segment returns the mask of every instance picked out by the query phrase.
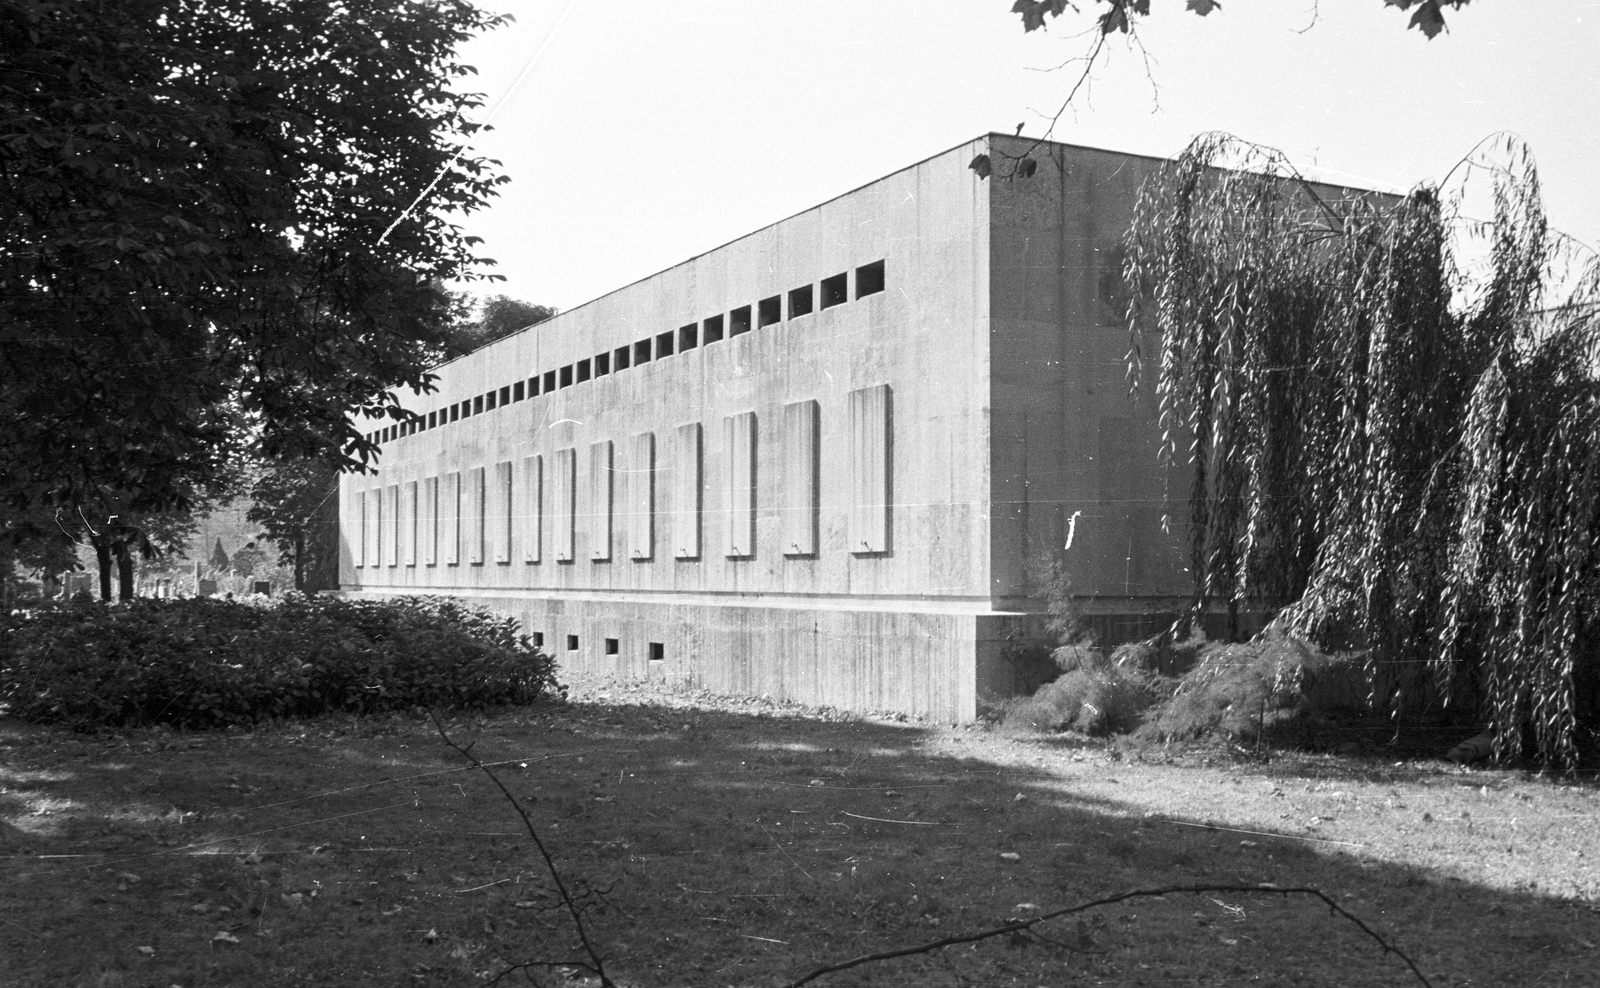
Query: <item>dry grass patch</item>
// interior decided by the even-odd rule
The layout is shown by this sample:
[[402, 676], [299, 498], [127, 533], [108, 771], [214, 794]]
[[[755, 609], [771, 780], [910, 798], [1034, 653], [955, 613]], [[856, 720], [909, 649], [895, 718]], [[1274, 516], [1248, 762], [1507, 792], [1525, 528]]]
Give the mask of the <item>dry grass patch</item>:
[[[1320, 758], [1248, 764], [1172, 749], [1135, 750], [1061, 736], [1030, 738], [852, 719], [684, 694], [590, 684], [572, 706], [455, 721], [451, 732], [492, 763], [540, 824], [566, 873], [612, 890], [592, 921], [621, 985], [777, 985], [823, 962], [970, 929], [1127, 888], [1210, 881], [1318, 886], [1391, 937], [1440, 985], [1581, 981], [1595, 966], [1597, 828], [1593, 787], [1555, 785], [1515, 774]], [[350, 719], [208, 736], [148, 731], [104, 740], [5, 726], [0, 743], [0, 967], [16, 986], [100, 985], [481, 984], [509, 960], [571, 956], [570, 937], [514, 813], [419, 721]], [[858, 969], [818, 984], [1379, 984], [1412, 984], [1402, 965], [1312, 903], [1220, 894], [1176, 897], [1103, 909], [1052, 932], [1060, 945], [1004, 939]]]

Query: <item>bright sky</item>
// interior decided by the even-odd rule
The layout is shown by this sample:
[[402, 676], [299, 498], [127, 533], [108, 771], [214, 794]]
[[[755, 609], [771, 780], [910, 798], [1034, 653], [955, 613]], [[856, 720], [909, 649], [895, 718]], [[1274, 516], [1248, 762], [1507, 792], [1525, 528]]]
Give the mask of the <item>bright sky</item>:
[[[493, 206], [463, 221], [507, 281], [472, 290], [569, 308], [989, 131], [1041, 135], [1078, 74], [1051, 68], [1086, 51], [1088, 18], [1064, 17], [1048, 31], [1025, 35], [1007, 0], [672, 0], [478, 0], [481, 6], [514, 14], [517, 22], [473, 42], [462, 52], [490, 106], [506, 93], [542, 44], [545, 48], [478, 146], [513, 179]], [[1197, 133], [1219, 129], [1278, 149], [1327, 178], [1392, 190], [1443, 176], [1484, 137], [1509, 129], [1529, 141], [1537, 158], [1552, 225], [1600, 248], [1600, 0], [1478, 0], [1447, 16], [1451, 32], [1429, 41], [1379, 0], [1229, 0], [1207, 19], [1184, 12], [1180, 0], [1157, 0], [1140, 33], [1151, 64], [1119, 42], [1054, 130], [1058, 140], [1124, 151], [1173, 156]]]

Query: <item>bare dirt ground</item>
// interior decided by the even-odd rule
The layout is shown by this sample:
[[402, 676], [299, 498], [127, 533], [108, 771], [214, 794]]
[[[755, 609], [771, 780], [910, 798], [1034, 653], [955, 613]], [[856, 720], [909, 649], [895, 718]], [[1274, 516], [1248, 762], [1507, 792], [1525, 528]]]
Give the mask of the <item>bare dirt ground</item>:
[[[989, 730], [864, 718], [660, 688], [583, 681], [568, 705], [451, 720], [450, 732], [498, 770], [548, 838], [565, 873], [611, 891], [590, 920], [619, 985], [780, 985], [822, 963], [977, 929], [1132, 888], [1209, 883], [1318, 887], [1390, 940], [1436, 985], [1600, 985], [1600, 803], [1594, 783], [1457, 767], [1441, 761], [1141, 748], [1065, 736], [1007, 737]], [[72, 735], [0, 721], [0, 985], [155, 986], [326, 984], [486, 984], [511, 961], [575, 957], [548, 881], [507, 803], [420, 719], [329, 720], [215, 734]], [[1418, 985], [1401, 961], [1313, 900], [1239, 892], [1133, 900], [1042, 927], [1050, 942], [1012, 935], [827, 976], [816, 985]], [[577, 985], [576, 972], [553, 971], [546, 979]]]

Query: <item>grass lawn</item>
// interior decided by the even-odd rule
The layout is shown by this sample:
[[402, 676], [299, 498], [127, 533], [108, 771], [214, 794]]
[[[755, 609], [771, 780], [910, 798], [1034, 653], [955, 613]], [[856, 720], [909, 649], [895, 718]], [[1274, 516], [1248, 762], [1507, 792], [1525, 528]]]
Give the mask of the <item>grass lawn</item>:
[[[1248, 761], [1215, 750], [1132, 749], [1066, 736], [1009, 738], [987, 730], [814, 715], [784, 706], [593, 682], [575, 687], [573, 704], [452, 722], [451, 733], [499, 771], [539, 824], [566, 875], [611, 891], [589, 919], [619, 985], [778, 985], [826, 962], [975, 929], [1131, 888], [1203, 883], [1307, 885], [1322, 889], [1408, 954], [1436, 985], [1600, 985], [1600, 800], [1592, 780], [1571, 784], [1431, 762], [1287, 755]], [[483, 985], [509, 961], [577, 957], [540, 862], [503, 797], [417, 719], [342, 720], [203, 735], [153, 731], [88, 737], [0, 721], [0, 986]], [[1403, 963], [1313, 900], [1230, 893], [1134, 900], [1040, 927], [1053, 943], [1009, 936], [825, 976], [817, 985], [1417, 985]], [[574, 972], [552, 971], [546, 981], [578, 985]]]

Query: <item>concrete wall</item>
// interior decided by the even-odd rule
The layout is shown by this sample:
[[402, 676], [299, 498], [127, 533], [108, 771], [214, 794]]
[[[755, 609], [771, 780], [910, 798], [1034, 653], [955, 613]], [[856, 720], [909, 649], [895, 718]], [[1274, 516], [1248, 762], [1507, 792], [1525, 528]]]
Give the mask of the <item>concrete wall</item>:
[[[1121, 283], [1122, 237], [1130, 225], [1139, 184], [1161, 161], [1100, 150], [993, 136], [995, 167], [990, 240], [994, 525], [990, 573], [998, 608], [1037, 611], [1040, 563], [1063, 550], [1068, 575], [1089, 612], [1120, 616], [1129, 630], [1141, 624], [1127, 617], [1168, 610], [1188, 592], [1183, 503], [1174, 501], [1172, 532], [1163, 532], [1163, 477], [1157, 461], [1157, 414], [1150, 387], [1130, 397], [1125, 370], [1129, 339], [1124, 322], [1126, 296]], [[1004, 178], [1023, 156], [1038, 162], [1032, 178]]]
[[[725, 334], [737, 309], [782, 294], [783, 321], [385, 443], [377, 475], [347, 477], [340, 494], [346, 545], [340, 581], [351, 592], [450, 592], [486, 599], [563, 641], [570, 626], [599, 627], [611, 610], [624, 615], [618, 651], [669, 640], [677, 674], [728, 689], [749, 682], [811, 701], [971, 718], [975, 616], [991, 611], [988, 538], [989, 186], [966, 167], [983, 141], [954, 149], [627, 287], [439, 368], [439, 392], [407, 401], [408, 410], [425, 414], [623, 347], [720, 315]], [[496, 511], [496, 465], [513, 463], [514, 514], [508, 554], [491, 521], [481, 557], [466, 545], [476, 530], [467, 511], [459, 564], [449, 564], [443, 536], [433, 566], [386, 522], [364, 535], [383, 543], [379, 566], [361, 565], [361, 495], [377, 497], [388, 520], [416, 482], [420, 506], [429, 480], [459, 473], [464, 497], [482, 468], [490, 512]], [[797, 462], [783, 441], [787, 405], [815, 402], [817, 499], [815, 551], [796, 552], [784, 506], [796, 483]], [[700, 552], [683, 560], [671, 536], [686, 501], [684, 466], [675, 457], [677, 430], [698, 422], [701, 435]], [[573, 451], [576, 510], [569, 561], [558, 560], [555, 484], [558, 456]], [[544, 492], [541, 527], [526, 507], [523, 463], [541, 457]], [[882, 469], [890, 503], [863, 506], [859, 474]], [[883, 260], [885, 290], [857, 299], [857, 268]], [[823, 309], [823, 280], [848, 272], [849, 301]], [[594, 444], [611, 443], [610, 514], [594, 500], [607, 492]], [[728, 448], [730, 419], [755, 448], [748, 464]], [[816, 309], [792, 317], [789, 291], [810, 285]], [[602, 654], [571, 659], [622, 673], [629, 661]], [[655, 510], [648, 527], [634, 517], [653, 483]], [[634, 544], [642, 528], [654, 529], [653, 551], [640, 560]], [[862, 451], [863, 436], [881, 419], [882, 448]], [[849, 683], [846, 702], [806, 683]], [[683, 613], [706, 630], [698, 639], [682, 639]], [[656, 470], [646, 465], [644, 433], [653, 433]], [[844, 623], [822, 636], [819, 613]], [[928, 678], [960, 675], [964, 686]], [[535, 537], [538, 562], [524, 561]]]

